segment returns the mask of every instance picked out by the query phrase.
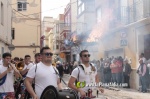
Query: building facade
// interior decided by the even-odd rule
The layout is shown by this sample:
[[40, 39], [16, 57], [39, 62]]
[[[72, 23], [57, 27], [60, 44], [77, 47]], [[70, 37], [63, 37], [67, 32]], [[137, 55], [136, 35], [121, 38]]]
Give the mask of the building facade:
[[[71, 15], [71, 32], [72, 36], [71, 34], [72, 40], [73, 41], [77, 40], [76, 39], [77, 29], [77, 3], [78, 5], [77, 0], [70, 0], [71, 6], [71, 13], [70, 11]], [[73, 45], [71, 48], [71, 60], [72, 62], [76, 61], [77, 55], [75, 54], [76, 50], [74, 49], [76, 49]]]
[[53, 34], [52, 31], [53, 28], [55, 23], [55, 19], [52, 17], [44, 17], [43, 20], [43, 27], [42, 25], [43, 29], [42, 27], [43, 30], [42, 35], [46, 36], [45, 37], [43, 41], [42, 47], [43, 46], [51, 46], [52, 41], [51, 43], [52, 38], [51, 40], [51, 38]]
[[[150, 50], [149, 46], [150, 42], [150, 34], [149, 29], [150, 25], [149, 16], [150, 10], [149, 12], [150, 2], [149, 0], [104, 0], [106, 1], [100, 0], [95, 0], [96, 8], [95, 10], [96, 12], [97, 25], [103, 29], [97, 29], [99, 36], [98, 45], [101, 50], [99, 50], [99, 58], [105, 58], [115, 56], [113, 57], [122, 56], [123, 58], [127, 58], [131, 60], [131, 67], [132, 69], [130, 81], [131, 87], [135, 89], [139, 89], [139, 77], [136, 72], [139, 65], [138, 61], [140, 53], [144, 53], [146, 58], [146, 59], [150, 59], [150, 53], [149, 55]], [[102, 27], [101, 23], [102, 24], [104, 25]], [[104, 12], [109, 12], [109, 15], [108, 13]]]
[[61, 54], [60, 49], [61, 43], [63, 43], [63, 41], [60, 37], [61, 31], [63, 30], [64, 24], [64, 14], [59, 14], [58, 18], [56, 19], [52, 32], [53, 30], [53, 51], [54, 55], [53, 58], [55, 62], [59, 60], [59, 61], [63, 61], [64, 57], [65, 57], [64, 55], [62, 52], [63, 55], [59, 55]]
[[71, 60], [71, 49], [70, 51], [71, 47], [69, 45], [71, 38], [71, 7], [70, 2], [66, 7], [64, 13], [64, 23], [62, 23], [63, 28], [62, 29], [60, 32], [60, 38], [62, 41], [60, 44], [60, 52], [61, 54], [65, 54], [65, 58], [64, 56], [63, 61], [68, 62], [72, 61]]
[[71, 50], [72, 51], [71, 55], [72, 53], [72, 61], [79, 61], [79, 52], [84, 49], [90, 50], [88, 51], [91, 53], [93, 53], [93, 45], [91, 48], [91, 45], [87, 43], [87, 39], [89, 38], [89, 35], [92, 31], [93, 26], [94, 28], [95, 20], [95, 1], [93, 0], [77, 0], [77, 15], [76, 26], [76, 30], [73, 34], [73, 42], [75, 46], [73, 46]]
[[41, 0], [13, 0], [12, 3], [13, 12], [13, 16], [12, 20], [13, 24], [12, 29], [13, 27], [14, 33], [13, 35], [14, 37], [12, 41], [14, 46], [15, 46], [15, 50], [13, 51], [12, 52], [13, 57], [20, 57], [25, 58], [23, 57], [27, 54], [31, 55], [32, 61], [34, 58], [34, 54], [38, 52], [39, 52], [40, 48], [40, 37], [42, 36], [41, 33], [41, 13], [38, 12], [41, 12]]
[[12, 22], [11, 23], [12, 16], [12, 10], [11, 5], [12, 1], [11, 3], [12, 0], [0, 0], [0, 57], [2, 57], [2, 54], [5, 52], [10, 52], [9, 48], [7, 47], [11, 44], [12, 36], [11, 32]]

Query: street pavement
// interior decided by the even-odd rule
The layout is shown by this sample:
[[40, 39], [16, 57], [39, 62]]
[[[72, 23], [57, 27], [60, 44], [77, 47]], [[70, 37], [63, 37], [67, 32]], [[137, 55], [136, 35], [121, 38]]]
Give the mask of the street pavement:
[[[108, 89], [103, 89], [106, 91], [103, 93], [99, 93], [99, 98], [94, 98], [97, 99], [150, 99], [150, 93], [144, 93], [138, 92], [138, 91], [133, 89], [119, 88], [119, 91], [110, 90]], [[70, 77], [70, 75], [66, 74], [64, 74], [63, 78], [66, 83], [68, 84], [68, 81]], [[62, 83], [63, 88], [67, 88], [67, 86], [66, 86], [63, 84]]]

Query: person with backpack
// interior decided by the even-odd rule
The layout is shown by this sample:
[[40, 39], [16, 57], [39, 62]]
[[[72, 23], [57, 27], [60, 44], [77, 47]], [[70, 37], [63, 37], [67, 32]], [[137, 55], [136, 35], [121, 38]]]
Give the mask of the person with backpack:
[[[79, 97], [83, 98], [86, 97], [87, 97], [88, 91], [91, 90], [92, 90], [92, 88], [87, 86], [86, 86], [82, 88], [76, 86], [78, 84], [77, 83], [84, 82], [87, 84], [96, 83], [94, 82], [99, 83], [99, 81], [96, 68], [89, 63], [90, 59], [90, 55], [88, 51], [89, 50], [84, 50], [80, 52], [81, 65], [80, 65], [72, 71], [72, 73], [68, 83], [68, 86], [72, 89], [78, 92], [79, 92]], [[102, 92], [103, 92], [105, 91], [101, 88], [98, 89]], [[74, 84], [75, 82], [76, 84], [75, 86]]]
[[[51, 85], [58, 88], [58, 89], [62, 89], [61, 82], [60, 84], [60, 79], [57, 73], [56, 74], [56, 70], [58, 73], [58, 69], [57, 71], [56, 67], [52, 66], [52, 58], [53, 54], [50, 48], [48, 47], [44, 47], [40, 50], [41, 58], [42, 58], [41, 62], [40, 62], [36, 65], [32, 66], [28, 72], [28, 73], [25, 79], [25, 85], [27, 89], [28, 93], [29, 92], [33, 99], [40, 99], [44, 90], [47, 86]], [[32, 83], [34, 80], [34, 87], [32, 87]]]

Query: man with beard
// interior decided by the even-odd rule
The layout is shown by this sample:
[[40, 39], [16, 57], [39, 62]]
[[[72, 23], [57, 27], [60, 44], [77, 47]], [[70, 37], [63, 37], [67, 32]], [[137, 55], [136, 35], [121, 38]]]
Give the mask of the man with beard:
[[[40, 51], [41, 56], [42, 58], [41, 62], [40, 62], [36, 65], [32, 66], [28, 73], [25, 80], [25, 83], [27, 90], [33, 98], [34, 99], [40, 99], [40, 98], [42, 94], [42, 93], [47, 86], [51, 85], [55, 87], [58, 87], [58, 89], [62, 89], [61, 86], [60, 80], [58, 76], [55, 71], [56, 70], [57, 70], [56, 68], [52, 66], [52, 58], [53, 54], [50, 49], [49, 47], [43, 47]], [[35, 80], [35, 92], [34, 90], [31, 84], [32, 84], [33, 80]]]
[[41, 57], [40, 53], [36, 53], [34, 56], [35, 60], [33, 63], [34, 65], [40, 62], [41, 61]]
[[[81, 65], [80, 65], [72, 71], [71, 77], [68, 83], [68, 86], [73, 89], [77, 91], [78, 93], [79, 91], [79, 97], [83, 98], [87, 96], [86, 93], [88, 93], [88, 90], [92, 90], [92, 88], [87, 86], [86, 86], [83, 88], [79, 88], [73, 84], [76, 82], [86, 82], [88, 84], [95, 83], [99, 83], [98, 75], [97, 72], [96, 68], [89, 63], [90, 59], [90, 55], [88, 51], [86, 50], [84, 50], [80, 52]], [[103, 89], [99, 87], [99, 89], [103, 94], [104, 90]]]

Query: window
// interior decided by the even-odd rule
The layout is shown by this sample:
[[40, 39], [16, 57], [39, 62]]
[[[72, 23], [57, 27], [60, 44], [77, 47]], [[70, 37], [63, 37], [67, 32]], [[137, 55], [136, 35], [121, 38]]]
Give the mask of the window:
[[15, 30], [16, 29], [12, 28], [12, 39], [15, 39]]
[[78, 15], [79, 15], [85, 10], [85, 6], [83, 2], [82, 4], [78, 6]]
[[78, 15], [81, 14], [81, 7], [79, 7], [78, 10]]
[[26, 0], [18, 0], [18, 11], [26, 11], [27, 9], [27, 4]]
[[4, 25], [4, 6], [2, 2], [1, 3], [1, 15], [0, 13], [1, 17], [1, 24]]
[[59, 33], [59, 24], [56, 24], [56, 33]]
[[85, 7], [83, 2], [82, 6], [82, 10], [83, 12], [85, 8], [83, 7]]
[[96, 12], [97, 22], [97, 23], [101, 22], [102, 18], [102, 15], [101, 8], [98, 8]]
[[69, 25], [68, 24], [68, 15], [66, 15], [65, 18], [65, 26]]
[[68, 13], [68, 25], [69, 27], [71, 22], [70, 21], [70, 13]]
[[78, 6], [82, 3], [81, 0], [78, 0]]
[[59, 45], [56, 45], [56, 49], [59, 49]]

